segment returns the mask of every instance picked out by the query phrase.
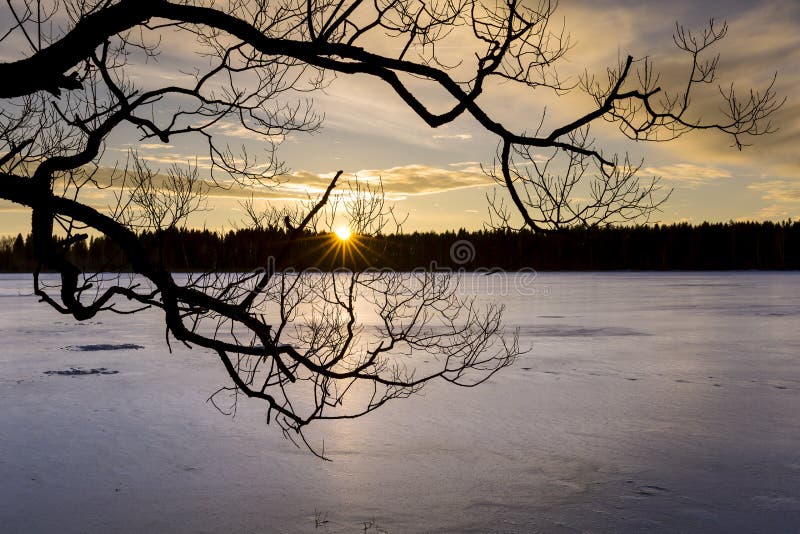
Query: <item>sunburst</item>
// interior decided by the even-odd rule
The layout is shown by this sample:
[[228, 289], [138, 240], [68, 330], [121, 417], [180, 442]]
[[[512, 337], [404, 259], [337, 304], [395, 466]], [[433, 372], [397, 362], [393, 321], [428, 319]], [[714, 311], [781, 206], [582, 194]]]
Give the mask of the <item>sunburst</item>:
[[351, 238], [352, 234], [351, 230], [345, 226], [340, 226], [334, 230], [336, 237], [341, 241], [346, 242]]
[[349, 226], [342, 224], [321, 235], [309, 238], [315, 242], [309, 245], [309, 253], [318, 256], [317, 265], [322, 268], [338, 269], [343, 268], [360, 269], [368, 267], [373, 263], [373, 258], [381, 255], [381, 253], [372, 249], [368, 244], [369, 238], [358, 232], [354, 232]]

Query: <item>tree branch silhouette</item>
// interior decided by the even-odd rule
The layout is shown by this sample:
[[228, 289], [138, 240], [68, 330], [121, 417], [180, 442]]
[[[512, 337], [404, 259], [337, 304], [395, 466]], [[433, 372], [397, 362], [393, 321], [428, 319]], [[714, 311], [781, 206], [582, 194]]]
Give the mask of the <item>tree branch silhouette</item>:
[[[716, 83], [716, 60], [704, 56], [728, 31], [712, 22], [699, 35], [677, 27], [674, 44], [688, 56], [689, 75], [678, 91], [661, 90], [651, 60], [628, 56], [601, 81], [587, 73], [577, 84], [560, 78], [557, 66], [572, 46], [567, 31], [554, 25], [555, 1], [487, 3], [475, 0], [375, 0], [230, 1], [226, 6], [209, 1], [123, 0], [53, 2], [45, 6], [46, 17], [34, 17], [32, 0], [8, 0], [11, 26], [0, 39], [4, 43], [24, 41], [29, 48], [0, 65], [0, 144], [0, 198], [29, 207], [37, 263], [35, 294], [58, 311], [82, 320], [103, 312], [129, 313], [148, 306], [162, 310], [169, 335], [187, 345], [204, 347], [218, 356], [233, 384], [212, 397], [219, 407], [224, 394], [258, 397], [288, 435], [298, 436], [311, 421], [361, 416], [396, 398], [408, 396], [433, 379], [474, 386], [511, 363], [520, 352], [514, 333], [504, 335], [500, 307], [482, 309], [458, 294], [453, 277], [431, 273], [294, 273], [277, 270], [274, 264], [250, 273], [203, 273], [180, 281], [143, 246], [140, 231], [151, 231], [156, 239], [205, 207], [206, 188], [274, 187], [287, 171], [275, 152], [287, 134], [317, 131], [323, 121], [303, 95], [325, 88], [335, 76], [365, 75], [381, 81], [430, 127], [437, 128], [466, 115], [498, 138], [496, 166], [485, 171], [505, 188], [524, 224], [536, 233], [646, 219], [667, 200], [656, 178], [641, 182], [629, 157], [606, 154], [589, 135], [593, 123], [613, 122], [627, 138], [645, 141], [669, 141], [692, 131], [713, 130], [727, 135], [740, 150], [751, 138], [773, 131], [769, 120], [782, 103], [771, 83], [742, 97], [731, 85], [719, 88], [723, 115], [706, 122], [694, 117], [692, 103], [697, 87]], [[254, 223], [287, 231], [282, 254], [291, 252], [300, 241], [332, 224], [340, 201], [359, 234], [378, 233], [393, 216], [383, 202], [380, 189], [351, 186], [349, 204], [338, 190], [341, 170], [304, 210], [272, 209], [257, 215], [252, 202], [246, 210]], [[581, 91], [594, 102], [592, 110], [547, 131], [543, 121], [530, 133], [506, 126], [478, 101], [493, 79], [563, 96]], [[101, 169], [107, 143], [120, 131], [138, 131], [140, 143], [200, 139], [208, 152], [190, 166], [175, 165], [165, 174], [153, 168], [132, 148], [126, 164]], [[69, 249], [85, 239], [88, 231], [103, 233], [118, 244], [138, 279], [88, 273], [69, 259]], [[166, 81], [141, 75], [175, 37], [195, 43], [192, 52], [176, 46], [189, 74]], [[263, 140], [264, 154], [256, 155], [227, 146], [224, 133], [231, 125]], [[437, 51], [449, 39], [468, 39], [475, 54], [449, 66]], [[106, 211], [89, 205], [87, 191], [112, 188], [117, 203]], [[422, 81], [444, 91], [449, 102], [439, 111], [414, 84]], [[381, 318], [377, 326], [360, 323], [362, 306]], [[411, 357], [421, 351], [438, 366], [426, 369]], [[513, 217], [500, 203], [491, 206], [504, 225]], [[60, 273], [55, 285], [38, 274], [47, 268]]]

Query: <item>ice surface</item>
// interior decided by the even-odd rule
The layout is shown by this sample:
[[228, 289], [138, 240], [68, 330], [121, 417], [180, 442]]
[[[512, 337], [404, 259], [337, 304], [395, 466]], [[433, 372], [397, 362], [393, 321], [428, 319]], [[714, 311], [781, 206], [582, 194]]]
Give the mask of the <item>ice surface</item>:
[[[800, 273], [546, 273], [522, 285], [498, 274], [464, 281], [485, 300], [505, 303], [508, 326], [519, 327], [530, 353], [478, 389], [432, 386], [420, 396], [394, 402], [365, 418], [314, 427], [310, 438], [323, 443], [332, 463], [319, 461], [264, 425], [264, 412], [258, 403], [243, 403], [235, 418], [224, 417], [205, 401], [224, 382], [224, 370], [213, 354], [173, 344], [173, 355], [165, 348], [163, 324], [155, 311], [123, 317], [106, 315], [82, 324], [56, 313], [30, 295], [30, 276], [0, 275], [0, 529], [4, 532], [363, 532], [363, 523], [372, 521], [390, 533], [429, 531], [468, 532], [733, 532], [795, 532], [800, 530], [800, 327]], [[115, 374], [64, 376], [47, 371], [114, 370]], [[102, 350], [63, 350], [106, 345]], [[315, 518], [328, 520], [315, 529]]]

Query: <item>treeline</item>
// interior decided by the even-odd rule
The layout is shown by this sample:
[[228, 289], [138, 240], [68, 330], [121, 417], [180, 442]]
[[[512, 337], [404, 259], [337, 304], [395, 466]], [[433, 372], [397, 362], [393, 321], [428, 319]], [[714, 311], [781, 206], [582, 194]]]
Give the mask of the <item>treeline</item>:
[[[150, 258], [174, 271], [248, 271], [274, 263], [277, 269], [346, 269], [387, 268], [396, 270], [433, 269], [494, 269], [517, 270], [523, 268], [542, 270], [693, 270], [800, 269], [800, 222], [783, 222], [702, 224], [698, 226], [684, 224], [606, 228], [593, 230], [577, 229], [546, 235], [492, 231], [397, 234], [370, 237], [354, 236], [346, 243], [329, 234], [308, 234], [287, 248], [287, 235], [281, 230], [241, 230], [224, 233], [190, 229], [141, 234]], [[128, 270], [128, 262], [114, 242], [104, 237], [93, 237], [71, 246], [69, 257], [86, 271]], [[20, 236], [0, 239], [0, 271], [23, 272], [35, 269], [31, 239]]]

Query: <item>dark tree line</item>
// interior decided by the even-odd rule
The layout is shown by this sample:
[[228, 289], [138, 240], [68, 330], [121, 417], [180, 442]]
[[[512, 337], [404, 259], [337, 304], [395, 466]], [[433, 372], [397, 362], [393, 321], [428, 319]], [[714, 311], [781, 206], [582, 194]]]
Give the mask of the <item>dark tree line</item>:
[[[153, 262], [163, 262], [165, 268], [176, 271], [243, 271], [272, 267], [282, 270], [318, 269], [324, 271], [343, 269], [361, 271], [370, 268], [409, 271], [417, 269], [485, 270], [502, 269], [511, 271], [527, 268], [539, 270], [693, 270], [800, 269], [800, 222], [743, 222], [614, 227], [599, 229], [574, 228], [553, 234], [540, 234], [495, 230], [355, 236], [345, 245], [328, 233], [308, 234], [294, 244], [290, 253], [275, 260], [289, 236], [281, 229], [243, 229], [221, 233], [205, 230], [175, 229], [158, 234], [145, 232], [141, 236]], [[71, 259], [94, 270], [132, 270], [120, 248], [110, 239], [100, 236], [78, 244], [70, 250]], [[19, 236], [0, 240], [0, 270], [8, 272], [31, 272], [36, 266], [31, 237]], [[466, 248], [464, 257], [455, 256], [453, 247], [460, 243]]]

